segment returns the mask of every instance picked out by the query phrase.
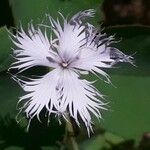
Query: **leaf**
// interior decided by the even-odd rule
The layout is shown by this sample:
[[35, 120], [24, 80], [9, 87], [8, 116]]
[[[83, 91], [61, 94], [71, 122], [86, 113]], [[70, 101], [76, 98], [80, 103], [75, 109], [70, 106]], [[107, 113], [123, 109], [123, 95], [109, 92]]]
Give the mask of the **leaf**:
[[[43, 20], [45, 20], [45, 14], [49, 14], [56, 19], [57, 16], [58, 18], [58, 11], [62, 13], [65, 16], [70, 16], [73, 14], [85, 9], [93, 8], [97, 10], [98, 13], [99, 11], [99, 6], [101, 1], [99, 0], [59, 0], [28, 0], [24, 1], [16, 0], [9, 0], [11, 5], [14, 18], [17, 26], [20, 25], [20, 21], [23, 26], [27, 26], [29, 22], [31, 22], [32, 19], [34, 23], [42, 23]], [[97, 14], [96, 22], [99, 21], [99, 15]]]
[[108, 86], [107, 87], [101, 86], [101, 89], [105, 89], [107, 92], [107, 95], [109, 95], [109, 100], [111, 100], [111, 104], [110, 102], [111, 107], [111, 111], [105, 113], [104, 120], [102, 123], [105, 128], [114, 133], [124, 137], [127, 138], [137, 138], [141, 136], [144, 132], [148, 132], [150, 129], [150, 125], [149, 127], [150, 121], [149, 117], [150, 119], [149, 107], [150, 103], [149, 99], [150, 95], [149, 96], [150, 82], [150, 77], [142, 77], [117, 75], [113, 75], [112, 78], [113, 83], [118, 87], [116, 88]]
[[24, 148], [22, 148], [13, 146], [11, 147], [4, 149], [6, 150], [24, 150]]
[[105, 132], [104, 137], [106, 142], [108, 142], [112, 145], [113, 144], [114, 145], [119, 144], [125, 141], [124, 140], [123, 138], [108, 132]]
[[42, 147], [42, 150], [59, 150], [59, 148], [55, 147]]
[[[150, 64], [149, 60], [150, 52], [150, 28], [138, 27], [125, 27], [119, 28], [115, 28], [109, 29], [109, 33], [116, 33], [117, 36], [122, 37], [122, 41], [120, 42], [118, 47], [126, 53], [131, 54], [137, 51], [137, 54], [134, 56], [138, 67], [134, 67], [130, 65], [127, 66], [125, 65], [120, 68], [114, 68], [109, 71], [110, 77], [111, 75], [111, 80], [114, 86], [99, 82], [98, 81], [96, 85], [98, 89], [100, 89], [103, 94], [107, 95], [106, 100], [110, 101], [109, 106], [110, 104], [109, 111], [105, 112], [103, 118], [105, 119], [96, 125], [103, 127], [107, 130], [115, 134], [123, 137], [126, 139], [137, 139], [142, 136], [144, 132], [150, 132], [150, 113], [149, 109], [150, 103], [150, 91], [149, 93], [150, 85], [150, 68], [149, 70]], [[113, 87], [116, 86], [117, 88]]]
[[1, 73], [0, 76], [0, 95], [1, 93], [0, 100], [0, 116], [4, 117], [5, 116], [8, 114], [9, 114], [13, 117], [15, 117], [17, 113], [16, 106], [18, 99], [18, 97], [21, 93], [21, 89], [17, 84], [16, 82], [12, 80], [10, 75], [6, 73]]
[[11, 51], [11, 43], [9, 39], [8, 34], [6, 27], [2, 27], [4, 28], [0, 28], [0, 38], [1, 36], [0, 41], [0, 72], [8, 69], [9, 66], [11, 62], [11, 55], [10, 57]]
[[99, 150], [110, 149], [112, 145], [116, 145], [122, 143], [124, 141], [123, 138], [119, 137], [108, 132], [103, 133], [105, 134], [100, 134], [90, 138], [86, 140], [81, 143], [80, 144], [80, 148], [83, 150]]
[[106, 144], [104, 136], [100, 135], [93, 137], [88, 139], [82, 143], [80, 145], [80, 149], [85, 150], [98, 150], [102, 149], [105, 145]]

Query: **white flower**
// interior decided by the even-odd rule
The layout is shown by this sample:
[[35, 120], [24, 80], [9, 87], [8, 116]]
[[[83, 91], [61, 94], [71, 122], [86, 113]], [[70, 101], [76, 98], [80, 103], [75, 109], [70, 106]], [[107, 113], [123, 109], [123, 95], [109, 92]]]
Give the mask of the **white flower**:
[[[24, 104], [20, 109], [25, 112], [28, 118], [31, 119], [36, 116], [39, 120], [39, 114], [45, 107], [49, 114], [53, 113], [60, 114], [65, 117], [65, 113], [68, 113], [76, 122], [80, 126], [79, 118], [81, 118], [87, 128], [88, 132], [92, 129], [92, 125], [91, 114], [94, 114], [98, 119], [101, 118], [101, 110], [106, 109], [103, 101], [103, 95], [99, 93], [97, 89], [93, 85], [93, 83], [81, 78], [81, 74], [88, 72], [106, 77], [106, 78], [109, 83], [109, 76], [101, 68], [110, 68], [118, 62], [128, 62], [132, 63], [131, 57], [124, 54], [117, 49], [110, 46], [115, 41], [113, 36], [108, 36], [104, 33], [100, 33], [93, 25], [84, 22], [84, 18], [93, 17], [94, 11], [90, 9], [78, 13], [72, 17], [69, 21], [62, 16], [63, 20], [63, 25], [60, 24], [59, 20], [56, 21], [49, 15], [50, 25], [45, 25], [45, 33], [42, 33], [40, 26], [36, 29], [32, 24], [28, 29], [27, 33], [21, 28], [21, 30], [17, 32], [17, 35], [13, 35], [12, 41], [16, 46], [14, 53], [16, 59], [11, 68], [17, 69], [21, 72], [29, 68], [36, 66], [45, 66], [51, 68], [47, 74], [41, 77], [33, 79], [23, 80], [18, 79], [21, 86], [27, 94], [21, 97], [18, 103], [23, 102]], [[49, 39], [46, 30], [48, 26], [53, 33]]]

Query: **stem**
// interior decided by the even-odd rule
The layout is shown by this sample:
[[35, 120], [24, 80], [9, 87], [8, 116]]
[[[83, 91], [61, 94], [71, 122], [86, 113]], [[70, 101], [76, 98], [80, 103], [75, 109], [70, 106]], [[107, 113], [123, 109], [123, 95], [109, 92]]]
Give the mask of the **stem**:
[[65, 116], [67, 117], [66, 126], [66, 130], [65, 141], [68, 146], [68, 149], [71, 150], [79, 150], [78, 144], [77, 144], [74, 133], [73, 126], [71, 122], [70, 116], [69, 115]]

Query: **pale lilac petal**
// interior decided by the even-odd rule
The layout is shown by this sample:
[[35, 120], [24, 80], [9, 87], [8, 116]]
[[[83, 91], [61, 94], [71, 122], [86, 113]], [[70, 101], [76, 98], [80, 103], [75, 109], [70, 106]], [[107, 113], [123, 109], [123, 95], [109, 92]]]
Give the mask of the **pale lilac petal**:
[[22, 85], [21, 85], [24, 91], [28, 93], [20, 98], [19, 103], [24, 103], [23, 107], [19, 108], [22, 109], [20, 110], [26, 113], [27, 117], [32, 119], [35, 116], [37, 116], [39, 120], [39, 115], [41, 111], [42, 111], [44, 107], [49, 113], [50, 114], [55, 112], [58, 105], [58, 101], [60, 97], [60, 95], [57, 89], [58, 83], [58, 81], [60, 77], [61, 71], [57, 69], [54, 69], [54, 70], [50, 72], [42, 77], [38, 79], [31, 79], [28, 81], [21, 81], [22, 83]]
[[[17, 32], [17, 33], [16, 37], [15, 34], [12, 38], [13, 43], [16, 45], [16, 49], [14, 49], [14, 56], [17, 61], [13, 63], [11, 68], [15, 68], [25, 70], [31, 67], [40, 65], [41, 66], [55, 67], [57, 66], [56, 63], [52, 62], [50, 62], [47, 58], [57, 59], [57, 54], [53, 51], [52, 51], [50, 42], [48, 39], [47, 34], [44, 35], [40, 29], [38, 27], [37, 31], [32, 24], [28, 29], [28, 33], [24, 33], [26, 32], [21, 28], [21, 30]], [[52, 41], [51, 42], [52, 44]]]
[[105, 33], [103, 34], [98, 32], [92, 25], [88, 24], [88, 29], [87, 27], [86, 31], [88, 34], [87, 41], [86, 45], [85, 45], [79, 50], [78, 55], [78, 59], [77, 59], [70, 65], [73, 67], [77, 69], [79, 69], [89, 71], [93, 73], [97, 73], [102, 75], [106, 77], [109, 82], [110, 82], [109, 77], [102, 69], [105, 68], [112, 68], [113, 66], [114, 65], [119, 62], [128, 62], [132, 64], [133, 64], [132, 59], [132, 57], [124, 54], [116, 48], [112, 47], [111, 46], [112, 43], [115, 43], [114, 38], [114, 36], [110, 36], [108, 37]]
[[101, 58], [99, 52], [92, 49], [86, 48], [88, 49], [83, 49], [81, 50], [79, 55], [78, 56], [78, 60], [77, 60], [72, 63], [72, 67], [75, 67], [73, 68], [84, 70], [89, 71], [93, 73], [97, 73], [103, 75], [109, 82], [109, 75], [102, 70], [102, 68], [110, 68], [113, 66], [110, 64], [104, 62], [106, 61], [104, 61], [100, 59], [104, 57], [109, 60], [107, 61], [106, 62], [112, 61], [111, 60], [110, 58], [106, 58], [108, 57], [107, 55], [102, 57]]
[[83, 11], [82, 11], [73, 16], [68, 22], [63, 16], [63, 20], [64, 24], [62, 28], [58, 20], [56, 21], [50, 17], [50, 21], [51, 25], [53, 28], [53, 30], [56, 35], [58, 39], [58, 51], [61, 57], [68, 60], [72, 59], [78, 52], [81, 46], [82, 47], [86, 42], [86, 31], [85, 33], [86, 26], [82, 23], [82, 19], [84, 19], [87, 17], [93, 17], [94, 11], [91, 9]]
[[88, 38], [86, 45], [84, 48], [86, 49], [86, 48], [94, 50], [98, 55], [99, 56], [101, 61], [111, 65], [112, 66], [117, 63], [120, 62], [128, 62], [132, 64], [133, 64], [133, 60], [132, 62], [133, 57], [126, 55], [116, 48], [111, 46], [113, 45], [111, 44], [118, 43], [118, 41], [115, 41], [115, 37], [113, 36], [109, 36], [105, 33], [101, 33], [101, 31], [98, 31], [95, 27], [90, 24], [88, 24], [88, 26], [86, 30], [87, 34], [89, 35]]
[[94, 114], [97, 118], [101, 118], [101, 115], [100, 110], [102, 110], [107, 109], [104, 107], [105, 103], [101, 101], [103, 96], [99, 93], [98, 92], [92, 84], [86, 80], [79, 79], [79, 77], [75, 72], [68, 70], [64, 70], [63, 74], [62, 89], [62, 98], [60, 106], [60, 109], [66, 111], [68, 110], [71, 117], [73, 117], [78, 125], [80, 126], [79, 117], [81, 118], [87, 128], [88, 132], [92, 128], [91, 123], [92, 125], [91, 114]]

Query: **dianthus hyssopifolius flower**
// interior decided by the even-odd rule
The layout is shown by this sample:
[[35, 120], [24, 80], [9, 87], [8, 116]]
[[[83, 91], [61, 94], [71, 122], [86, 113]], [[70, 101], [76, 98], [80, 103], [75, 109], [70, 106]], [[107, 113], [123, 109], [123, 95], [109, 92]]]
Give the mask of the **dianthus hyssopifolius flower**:
[[[94, 87], [93, 82], [81, 78], [82, 73], [91, 73], [104, 76], [109, 83], [109, 76], [101, 69], [106, 68], [111, 68], [115, 64], [119, 62], [128, 62], [132, 63], [131, 59], [132, 57], [124, 54], [110, 45], [115, 42], [114, 36], [108, 36], [104, 33], [99, 32], [93, 25], [85, 21], [86, 18], [94, 16], [94, 11], [90, 9], [88, 10], [82, 11], [74, 15], [70, 20], [65, 18], [62, 16], [63, 23], [61, 24], [59, 20], [55, 20], [49, 15], [49, 25], [43, 25], [46, 31], [43, 33], [40, 25], [36, 28], [31, 24], [26, 33], [21, 26], [21, 28], [16, 35], [11, 36], [12, 40], [16, 47], [13, 51], [16, 61], [12, 64], [11, 68], [18, 69], [19, 73], [35, 66], [45, 66], [50, 68], [48, 73], [40, 77], [37, 77], [33, 79], [29, 78], [27, 80], [17, 79], [23, 89], [26, 93], [24, 96], [20, 97], [19, 102], [24, 102], [20, 110], [25, 113], [30, 120], [35, 116], [39, 119], [40, 112], [44, 109], [46, 109], [50, 117], [51, 113], [62, 115], [65, 119], [67, 114], [74, 119], [76, 123], [80, 126], [79, 118], [81, 118], [87, 128], [88, 133], [92, 128], [92, 123], [91, 114], [94, 114], [98, 119], [101, 118], [101, 110], [106, 109], [103, 101], [103, 95]], [[52, 34], [49, 38], [46, 30], [51, 30]]]

